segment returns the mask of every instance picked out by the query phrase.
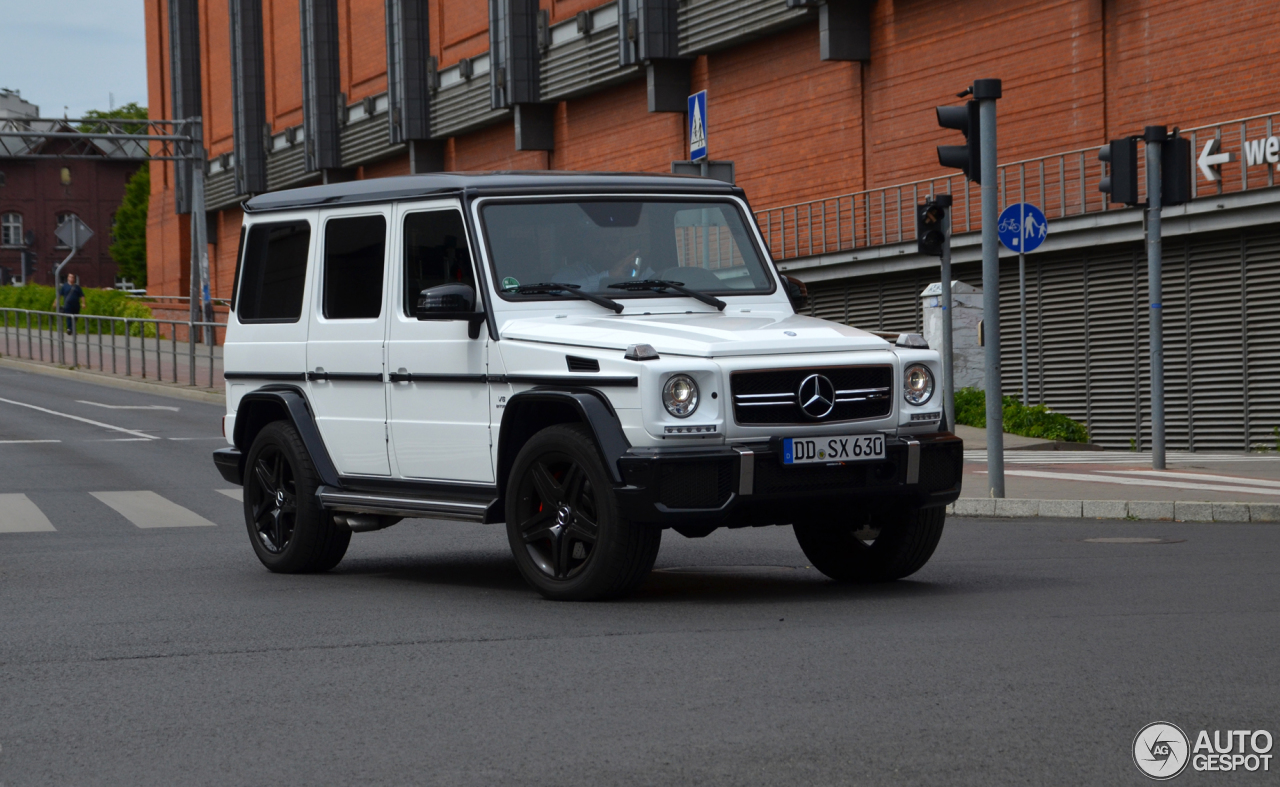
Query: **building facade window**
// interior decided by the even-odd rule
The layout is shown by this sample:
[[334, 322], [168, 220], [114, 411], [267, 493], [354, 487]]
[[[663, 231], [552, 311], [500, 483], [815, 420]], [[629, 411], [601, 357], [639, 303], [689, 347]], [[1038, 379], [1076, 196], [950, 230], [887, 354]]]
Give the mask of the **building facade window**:
[[7, 246], [23, 246], [23, 220], [21, 214], [14, 212], [0, 214], [0, 245]]

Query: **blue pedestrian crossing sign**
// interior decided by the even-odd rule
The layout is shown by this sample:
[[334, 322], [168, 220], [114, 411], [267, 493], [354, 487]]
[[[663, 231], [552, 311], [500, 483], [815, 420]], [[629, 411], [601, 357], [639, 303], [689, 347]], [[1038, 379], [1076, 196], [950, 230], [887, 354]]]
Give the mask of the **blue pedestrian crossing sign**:
[[1043, 243], [1048, 233], [1047, 221], [1042, 211], [1031, 203], [1018, 203], [1007, 207], [1000, 215], [998, 229], [999, 238], [1002, 244], [1010, 250], [1025, 253], [1033, 251]]
[[699, 161], [707, 157], [706, 110], [706, 104], [707, 94], [705, 90], [688, 97], [689, 149], [690, 161]]

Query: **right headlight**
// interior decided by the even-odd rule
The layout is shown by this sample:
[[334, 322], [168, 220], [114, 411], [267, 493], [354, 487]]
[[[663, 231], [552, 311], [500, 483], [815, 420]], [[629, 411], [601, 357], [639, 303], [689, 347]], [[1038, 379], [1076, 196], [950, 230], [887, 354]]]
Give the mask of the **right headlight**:
[[918, 406], [926, 404], [930, 399], [934, 391], [935, 386], [933, 374], [928, 367], [922, 364], [911, 364], [906, 369], [904, 375], [904, 398], [910, 404]]
[[662, 391], [662, 397], [663, 405], [670, 414], [678, 418], [684, 418], [690, 416], [696, 411], [699, 401], [699, 391], [696, 381], [690, 376], [686, 374], [676, 374], [669, 378], [664, 385]]

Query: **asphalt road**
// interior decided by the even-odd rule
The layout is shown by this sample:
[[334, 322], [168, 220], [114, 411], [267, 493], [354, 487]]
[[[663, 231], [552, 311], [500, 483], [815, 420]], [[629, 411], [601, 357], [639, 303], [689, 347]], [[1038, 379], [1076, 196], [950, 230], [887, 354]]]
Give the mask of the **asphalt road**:
[[[0, 369], [0, 439], [62, 442], [0, 442], [0, 523], [41, 512], [55, 531], [0, 533], [0, 784], [17, 785], [442, 784], [1146, 784], [1129, 754], [1136, 732], [1150, 721], [1170, 720], [1188, 731], [1264, 728], [1279, 737], [1280, 526], [952, 519], [934, 560], [910, 580], [872, 588], [836, 586], [808, 567], [788, 527], [721, 532], [697, 541], [667, 534], [656, 571], [635, 596], [619, 603], [547, 603], [522, 585], [499, 527], [418, 521], [355, 537], [344, 563], [326, 576], [275, 576], [260, 567], [249, 547], [239, 508], [208, 459], [219, 431], [217, 407]], [[189, 527], [141, 527], [91, 493], [144, 491], [183, 508]], [[1277, 774], [1201, 774], [1186, 771], [1176, 784], [1274, 784]], [[1163, 538], [1171, 543], [1095, 543], [1096, 538]], [[89, 424], [22, 404], [118, 427]]]

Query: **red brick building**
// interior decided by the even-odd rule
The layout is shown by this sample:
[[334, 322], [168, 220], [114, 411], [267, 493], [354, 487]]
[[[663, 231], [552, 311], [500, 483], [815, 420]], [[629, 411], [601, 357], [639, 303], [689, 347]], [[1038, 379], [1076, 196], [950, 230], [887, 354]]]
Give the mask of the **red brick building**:
[[[54, 233], [63, 218], [75, 214], [96, 233], [64, 269], [64, 273], [75, 273], [86, 287], [114, 287], [117, 268], [108, 251], [115, 211], [119, 208], [127, 182], [142, 163], [137, 160], [123, 160], [103, 155], [99, 158], [24, 158], [24, 152], [54, 157], [69, 144], [62, 140], [5, 138], [0, 148], [0, 264], [15, 280], [21, 276], [23, 251], [34, 252], [36, 261], [30, 283], [53, 284], [53, 270], [71, 251], [59, 244]], [[21, 100], [16, 93], [5, 91], [0, 97], [0, 122], [36, 115], [39, 109]], [[23, 130], [51, 130], [30, 127], [26, 123]], [[70, 127], [61, 127], [54, 130], [69, 131]]]
[[[957, 133], [938, 129], [933, 112], [977, 78], [1000, 78], [999, 159], [1003, 163], [1077, 150], [1049, 167], [1062, 167], [1063, 214], [1107, 210], [1097, 192], [1097, 146], [1153, 123], [1191, 128], [1280, 110], [1271, 75], [1280, 52], [1280, 16], [1272, 0], [992, 0], [983, 3], [925, 0], [264, 0], [146, 0], [150, 108], [157, 118], [182, 115], [174, 101], [202, 108], [210, 162], [207, 183], [214, 296], [229, 296], [241, 214], [237, 206], [250, 193], [318, 182], [436, 170], [542, 169], [664, 171], [687, 154], [685, 95], [707, 90], [710, 158], [734, 162], [737, 182], [759, 210], [955, 174], [939, 168], [933, 146], [959, 142]], [[789, 272], [809, 281], [817, 314], [870, 327], [918, 322], [920, 285], [936, 279], [936, 263], [895, 242], [887, 216], [854, 206], [842, 227], [823, 214], [819, 251], [815, 224], [771, 225], [770, 244]], [[1266, 209], [1225, 200], [1211, 221], [1186, 220], [1186, 314], [1206, 303], [1245, 302], [1258, 285], [1241, 271], [1271, 269], [1254, 260], [1272, 242], [1236, 236], [1280, 221], [1280, 200]], [[1060, 223], [1055, 249], [1074, 265], [1066, 313], [1091, 315], [1105, 299], [1084, 296], [1095, 284], [1128, 305], [1098, 319], [1134, 339], [1129, 362], [1145, 336], [1136, 294], [1143, 292], [1139, 217], [1131, 210], [1121, 232]], [[1143, 391], [1134, 381], [1114, 379], [1114, 362], [1091, 383], [1087, 332], [1080, 353], [1037, 356], [1042, 368], [1074, 370], [1058, 383], [1041, 375], [1037, 398], [1069, 408], [1103, 390], [1117, 391], [1111, 403], [1081, 405], [1080, 419], [1117, 446], [1143, 440]], [[173, 165], [155, 163], [149, 232], [149, 280], [153, 293], [187, 294], [187, 217], [175, 214]], [[1247, 445], [1280, 418], [1258, 402], [1280, 400], [1280, 390], [1260, 389], [1231, 404], [1212, 428], [1195, 426], [1195, 375], [1187, 371], [1185, 424], [1171, 393], [1170, 446]], [[1276, 168], [1251, 162], [1231, 172], [1248, 190], [1272, 185]], [[1213, 242], [1212, 271], [1198, 273], [1193, 241], [1211, 227], [1228, 234]], [[1270, 116], [1222, 133], [1241, 159], [1243, 136], [1272, 135]], [[957, 244], [957, 276], [975, 281], [975, 252]], [[862, 255], [865, 237], [849, 237], [851, 223], [863, 223], [882, 249]], [[1088, 262], [1104, 245], [1123, 270]], [[1182, 340], [1188, 370], [1198, 342], [1189, 326]], [[1226, 289], [1196, 290], [1226, 270]], [[188, 82], [175, 94], [171, 76], [176, 64]], [[919, 183], [896, 195], [908, 204], [920, 193]], [[1005, 336], [1017, 336], [1017, 313], [1004, 328]], [[170, 42], [171, 29], [180, 31], [178, 58]], [[1224, 394], [1209, 392], [1202, 413]], [[1068, 167], [1080, 169], [1067, 194]], [[1247, 411], [1245, 430], [1230, 419]]]

